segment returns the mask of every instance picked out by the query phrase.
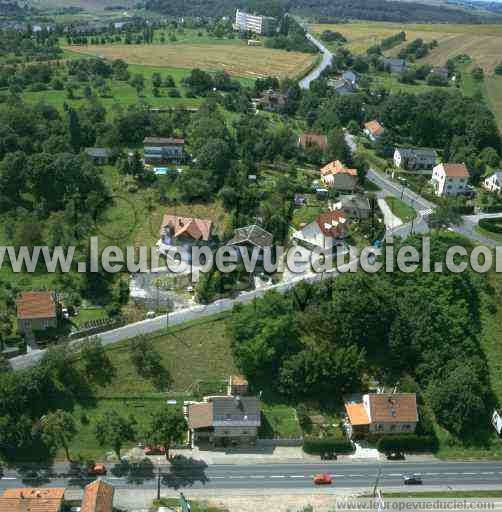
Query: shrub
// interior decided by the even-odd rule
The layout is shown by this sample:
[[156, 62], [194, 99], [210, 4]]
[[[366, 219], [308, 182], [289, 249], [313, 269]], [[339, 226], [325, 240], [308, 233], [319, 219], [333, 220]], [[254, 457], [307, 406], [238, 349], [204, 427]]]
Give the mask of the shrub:
[[481, 219], [479, 222], [479, 226], [484, 229], [491, 232], [499, 234], [502, 234], [502, 221], [501, 223], [499, 219]]
[[303, 450], [309, 454], [319, 455], [323, 453], [337, 453], [342, 454], [351, 453], [355, 450], [352, 444], [349, 440], [342, 440], [335, 438], [324, 438], [320, 439], [314, 438], [305, 438], [303, 446]]
[[407, 435], [391, 436], [384, 436], [380, 438], [377, 444], [377, 447], [380, 452], [390, 452], [394, 451], [411, 452], [432, 452], [437, 450], [438, 446], [437, 439], [433, 436], [420, 436], [412, 434]]
[[181, 94], [179, 90], [175, 88], [170, 88], [168, 92], [169, 97], [173, 98], [177, 98], [181, 97]]

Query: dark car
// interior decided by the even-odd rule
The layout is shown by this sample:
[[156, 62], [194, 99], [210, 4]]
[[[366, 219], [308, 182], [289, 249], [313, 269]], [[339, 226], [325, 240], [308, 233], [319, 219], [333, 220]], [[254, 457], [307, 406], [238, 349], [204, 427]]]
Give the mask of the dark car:
[[404, 453], [402, 452], [396, 451], [394, 452], [389, 452], [386, 454], [386, 458], [389, 460], [404, 460], [405, 458]]
[[423, 483], [422, 478], [416, 475], [412, 475], [410, 476], [404, 476], [403, 479], [404, 481], [404, 485], [420, 485]]

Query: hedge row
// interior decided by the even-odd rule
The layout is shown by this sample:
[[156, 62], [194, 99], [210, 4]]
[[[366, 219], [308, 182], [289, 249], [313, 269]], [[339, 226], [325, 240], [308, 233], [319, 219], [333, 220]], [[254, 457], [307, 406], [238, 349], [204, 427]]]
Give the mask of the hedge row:
[[394, 451], [409, 452], [433, 452], [437, 450], [438, 446], [437, 439], [433, 436], [421, 436], [410, 434], [409, 435], [389, 436], [384, 436], [380, 438], [377, 444], [377, 447], [380, 452], [390, 452]]
[[332, 438], [324, 438], [320, 439], [316, 438], [304, 438], [303, 450], [308, 454], [319, 455], [325, 453], [335, 453], [339, 454], [350, 453], [354, 452], [354, 447], [350, 441], [331, 437]]
[[494, 233], [502, 234], [502, 224], [500, 220], [501, 219], [481, 219], [479, 222], [479, 226], [482, 228]]

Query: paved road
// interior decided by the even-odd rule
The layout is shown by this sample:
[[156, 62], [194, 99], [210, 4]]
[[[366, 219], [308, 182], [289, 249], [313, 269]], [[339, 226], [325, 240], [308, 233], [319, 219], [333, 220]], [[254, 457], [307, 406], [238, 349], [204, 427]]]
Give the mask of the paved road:
[[329, 50], [317, 39], [307, 32], [306, 37], [322, 52], [322, 60], [320, 64], [305, 77], [301, 80], [299, 84], [302, 89], [309, 89], [311, 82], [315, 81], [327, 67], [331, 65], [333, 53]]
[[[254, 489], [270, 490], [283, 489], [313, 489], [313, 476], [320, 473], [331, 474], [337, 489], [371, 488], [374, 484], [378, 473], [381, 467], [380, 488], [403, 487], [403, 475], [415, 474], [421, 476], [425, 487], [439, 487], [450, 486], [470, 488], [493, 486], [501, 487], [502, 481], [502, 463], [494, 462], [441, 462], [437, 461], [425, 462], [368, 462], [301, 464], [217, 465], [206, 466], [203, 462], [187, 460], [186, 465], [161, 467], [161, 484], [164, 489], [176, 489], [180, 488], [245, 490]], [[23, 478], [17, 471], [6, 470], [0, 482], [0, 489], [32, 485], [81, 487], [89, 482], [89, 479], [70, 478], [56, 468], [50, 473], [40, 472], [40, 481]], [[154, 489], [157, 485], [157, 467], [152, 466], [142, 471], [124, 471], [124, 469], [110, 467], [108, 475], [103, 478], [118, 488]]]

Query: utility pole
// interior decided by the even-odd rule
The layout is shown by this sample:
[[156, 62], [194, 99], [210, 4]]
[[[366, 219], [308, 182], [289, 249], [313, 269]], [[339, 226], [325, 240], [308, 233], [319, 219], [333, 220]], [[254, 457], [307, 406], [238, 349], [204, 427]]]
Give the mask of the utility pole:
[[373, 497], [375, 497], [377, 496], [377, 492], [382, 469], [379, 467], [375, 482], [373, 490]]
[[161, 496], [161, 469], [159, 464], [157, 474], [157, 500], [160, 500]]

